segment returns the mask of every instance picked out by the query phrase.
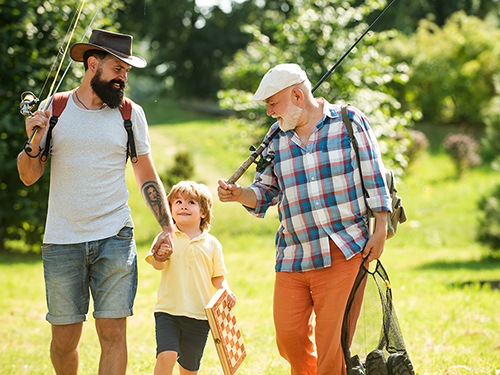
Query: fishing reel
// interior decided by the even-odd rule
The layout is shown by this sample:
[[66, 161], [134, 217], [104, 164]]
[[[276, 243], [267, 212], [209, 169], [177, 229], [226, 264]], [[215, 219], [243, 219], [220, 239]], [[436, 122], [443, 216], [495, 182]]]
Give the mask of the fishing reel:
[[[254, 161], [255, 165], [256, 163], [256, 168], [257, 172], [261, 172], [271, 164], [274, 159], [275, 155], [274, 151], [269, 151], [267, 155], [266, 156], [260, 155], [259, 159]], [[254, 152], [257, 150], [254, 145], [250, 146], [250, 151]]]
[[[30, 91], [26, 91], [21, 94], [20, 113], [26, 117], [34, 116], [33, 115], [32, 111], [34, 107], [40, 100]], [[37, 132], [40, 127], [36, 126], [33, 131], [33, 132], [27, 141], [25, 142], [24, 149], [28, 156], [32, 157], [32, 158], [36, 157], [40, 154], [41, 150], [36, 156], [32, 156], [29, 154], [32, 150], [32, 141]]]
[[26, 91], [21, 94], [20, 111], [20, 113], [26, 117], [33, 116], [33, 115], [32, 111], [34, 107], [39, 101], [39, 100], [33, 93], [29, 91]]

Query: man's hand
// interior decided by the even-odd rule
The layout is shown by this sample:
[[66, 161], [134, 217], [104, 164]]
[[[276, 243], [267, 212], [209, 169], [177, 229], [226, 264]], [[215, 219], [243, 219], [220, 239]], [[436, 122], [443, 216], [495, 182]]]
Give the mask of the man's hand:
[[[173, 247], [173, 242], [174, 234], [173, 227], [164, 227], [162, 232], [158, 235], [152, 247], [152, 250], [154, 258], [159, 261], [164, 261], [170, 256], [173, 251], [174, 245]], [[164, 254], [163, 256], [159, 258], [157, 254], [162, 244], [167, 247], [163, 249]], [[171, 249], [169, 251], [164, 249]], [[170, 255], [165, 255], [167, 253]], [[164, 260], [159, 259], [162, 258]]]
[[222, 179], [218, 181], [219, 185], [217, 189], [218, 197], [221, 202], [237, 202], [241, 195], [243, 190], [240, 185], [236, 184], [228, 184], [226, 179]]
[[33, 141], [38, 146], [48, 126], [50, 114], [50, 110], [43, 111], [39, 110], [32, 115], [26, 118], [25, 123], [25, 130], [29, 138], [33, 132], [35, 127], [39, 128], [37, 133]]
[[171, 256], [173, 252], [173, 249], [166, 244], [161, 242], [160, 246], [157, 251], [153, 251], [153, 256], [156, 261], [160, 262], [164, 262], [168, 260]]
[[387, 211], [380, 212], [373, 212], [375, 219], [375, 228], [374, 232], [370, 237], [367, 242], [361, 254], [363, 258], [368, 258], [367, 261], [368, 263], [375, 259], [379, 259], [383, 252], [386, 238], [387, 230]]

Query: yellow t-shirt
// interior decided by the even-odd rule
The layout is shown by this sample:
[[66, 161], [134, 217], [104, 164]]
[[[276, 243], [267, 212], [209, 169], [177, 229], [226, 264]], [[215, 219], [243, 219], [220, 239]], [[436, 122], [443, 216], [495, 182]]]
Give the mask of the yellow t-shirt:
[[[204, 309], [214, 294], [211, 279], [228, 273], [225, 266], [220, 242], [206, 230], [196, 238], [190, 239], [186, 234], [175, 228], [174, 251], [161, 273], [161, 278], [158, 290], [157, 301], [154, 312], [164, 312], [172, 315], [189, 317], [203, 320], [207, 320]], [[145, 259], [147, 263], [152, 264], [152, 253], [151, 248]]]

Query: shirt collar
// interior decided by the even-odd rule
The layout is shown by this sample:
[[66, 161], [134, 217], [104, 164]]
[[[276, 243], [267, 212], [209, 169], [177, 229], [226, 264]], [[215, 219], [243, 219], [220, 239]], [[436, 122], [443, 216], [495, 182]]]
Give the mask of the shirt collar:
[[324, 98], [320, 98], [323, 102], [323, 111], [324, 117], [335, 118], [336, 118], [339, 116], [339, 112], [336, 111], [333, 106], [331, 106], [329, 102], [325, 99]]
[[[205, 238], [209, 231], [206, 229], [204, 229], [200, 235], [190, 240], [191, 241], [197, 241], [201, 240]], [[187, 237], [187, 235], [179, 229], [178, 229], [176, 225], [174, 223], [174, 232], [179, 235], [182, 235]]]

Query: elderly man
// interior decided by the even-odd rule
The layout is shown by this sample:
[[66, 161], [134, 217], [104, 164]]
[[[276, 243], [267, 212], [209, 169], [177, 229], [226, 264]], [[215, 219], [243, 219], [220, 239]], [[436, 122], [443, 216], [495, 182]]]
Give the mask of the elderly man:
[[[172, 247], [173, 225], [164, 190], [153, 163], [146, 119], [142, 107], [130, 101], [132, 132], [126, 130], [122, 111], [126, 103], [123, 95], [127, 74], [132, 67], [143, 68], [147, 62], [131, 53], [132, 36], [100, 30], [93, 30], [89, 43], [76, 43], [69, 52], [73, 61], [84, 62], [85, 74], [81, 85], [70, 92], [59, 94], [46, 111], [40, 110], [26, 120], [26, 130], [29, 136], [38, 127], [33, 143], [33, 152], [26, 149], [18, 156], [18, 168], [21, 180], [28, 186], [34, 183], [44, 174], [47, 153], [51, 154], [51, 179], [47, 220], [42, 251], [48, 310], [46, 318], [52, 326], [51, 359], [57, 374], [77, 374], [79, 363], [79, 343], [89, 306], [90, 292], [93, 299], [96, 328], [101, 348], [99, 375], [125, 374], [127, 363], [126, 318], [131, 315], [137, 287], [137, 256], [125, 177], [129, 143], [135, 146], [131, 148], [134, 173], [144, 198], [163, 230], [155, 246], [163, 242]], [[62, 111], [55, 126], [49, 131], [49, 116], [58, 109]]]
[[[281, 223], [276, 236], [276, 272], [273, 309], [277, 343], [280, 354], [291, 364], [291, 374], [319, 374], [326, 375], [345, 374], [346, 370], [340, 341], [342, 320], [348, 296], [363, 258], [376, 259], [381, 256], [386, 238], [387, 214], [391, 202], [382, 172], [383, 166], [377, 142], [366, 117], [356, 108], [349, 107], [349, 114], [358, 144], [360, 161], [357, 159], [342, 119], [340, 106], [332, 105], [322, 98], [315, 98], [311, 92], [311, 85], [304, 71], [297, 64], [281, 64], [268, 71], [261, 82], [253, 100], [266, 102], [268, 115], [277, 119], [268, 136], [279, 126], [281, 130], [266, 150], [275, 154], [272, 164], [256, 174], [254, 182], [249, 188], [219, 180], [218, 197], [223, 202], [240, 202], [254, 216], [263, 217], [270, 206], [277, 204]], [[374, 233], [369, 238], [367, 227], [367, 204], [373, 210], [376, 222]], [[365, 199], [360, 181], [359, 163], [361, 163], [364, 183], [369, 196]]]

